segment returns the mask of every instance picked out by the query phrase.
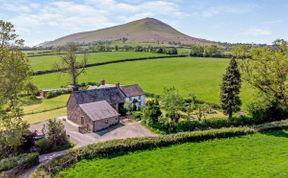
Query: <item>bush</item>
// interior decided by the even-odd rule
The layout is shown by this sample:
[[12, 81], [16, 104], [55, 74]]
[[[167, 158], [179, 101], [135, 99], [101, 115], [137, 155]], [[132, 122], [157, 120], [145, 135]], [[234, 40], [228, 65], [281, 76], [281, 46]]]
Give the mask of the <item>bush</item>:
[[52, 160], [45, 164], [40, 166], [30, 177], [41, 177], [50, 176], [60, 171], [66, 167], [70, 166], [83, 159], [87, 159], [107, 157], [116, 156], [124, 154], [133, 151], [156, 148], [170, 145], [174, 144], [178, 144], [188, 142], [195, 142], [218, 138], [225, 138], [229, 137], [255, 133], [255, 129], [244, 127], [239, 128], [226, 128], [214, 130], [187, 132], [175, 134], [168, 135], [157, 137], [137, 138], [133, 138], [122, 140], [115, 140], [94, 144], [83, 147], [76, 149], [71, 150], [65, 154]]
[[59, 120], [54, 119], [50, 119], [49, 121], [48, 119], [48, 141], [51, 146], [53, 150], [57, 148], [58, 146], [68, 144], [69, 142], [67, 137], [66, 132], [64, 128], [64, 124]]
[[44, 97], [48, 99], [56, 97], [64, 94], [68, 94], [72, 92], [72, 90], [68, 89], [62, 89], [64, 90], [51, 91], [47, 92], [46, 96]]
[[42, 154], [46, 153], [51, 152], [51, 149], [52, 147], [47, 138], [43, 138], [41, 139], [36, 141], [35, 144], [39, 149], [39, 153]]
[[143, 115], [144, 114], [140, 111], [134, 111], [133, 110], [132, 115], [135, 120], [141, 120], [141, 119]]
[[27, 165], [28, 167], [37, 164], [39, 161], [39, 154], [37, 153], [26, 153], [18, 156], [14, 157], [7, 158], [0, 160], [0, 172], [9, 170], [18, 166]]
[[263, 98], [258, 101], [255, 101], [249, 104], [247, 110], [248, 108], [248, 111], [254, 119], [258, 121], [258, 123], [262, 123], [266, 121], [273, 121], [285, 118], [286, 116], [287, 118], [287, 113], [280, 105], [273, 101], [269, 101], [268, 99]]

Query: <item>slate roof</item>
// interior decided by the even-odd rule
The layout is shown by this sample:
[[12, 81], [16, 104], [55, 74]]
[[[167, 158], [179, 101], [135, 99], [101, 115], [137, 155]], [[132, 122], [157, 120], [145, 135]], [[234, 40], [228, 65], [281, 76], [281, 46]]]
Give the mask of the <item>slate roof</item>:
[[94, 102], [82, 104], [79, 105], [83, 112], [85, 112], [89, 117], [92, 121], [94, 121], [111, 118], [120, 116], [119, 115], [119, 113], [106, 101], [96, 101], [98, 102]]
[[91, 90], [95, 89], [106, 88], [115, 87], [115, 84], [107, 84], [98, 86], [93, 85], [89, 86], [87, 90]]
[[140, 96], [144, 95], [144, 92], [143, 91], [138, 84], [133, 85], [121, 86], [120, 88], [124, 94], [128, 97], [136, 96]]
[[89, 103], [98, 101], [102, 101], [104, 100], [108, 102], [110, 104], [116, 104], [123, 103], [125, 102], [125, 98], [124, 94], [120, 91], [118, 87], [111, 87], [107, 88], [102, 88], [90, 90], [77, 91], [72, 93], [73, 96], [75, 97], [77, 105], [78, 104]]

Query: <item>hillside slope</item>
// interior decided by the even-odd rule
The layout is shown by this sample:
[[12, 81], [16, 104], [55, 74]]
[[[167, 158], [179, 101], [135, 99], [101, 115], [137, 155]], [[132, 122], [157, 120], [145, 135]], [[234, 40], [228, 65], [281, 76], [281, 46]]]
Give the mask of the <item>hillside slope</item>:
[[112, 41], [121, 39], [126, 38], [128, 42], [141, 42], [162, 43], [166, 44], [170, 42], [175, 42], [183, 44], [206, 44], [213, 43], [212, 41], [191, 37], [182, 33], [178, 31], [172, 27], [156, 19], [150, 18], [147, 18], [135, 21], [125, 24], [108, 28], [93, 31], [77, 33], [62, 37], [53, 41], [47, 42], [40, 45], [40, 46], [45, 47], [57, 46], [64, 45], [69, 42], [74, 42], [78, 43], [85, 44], [98, 41]]

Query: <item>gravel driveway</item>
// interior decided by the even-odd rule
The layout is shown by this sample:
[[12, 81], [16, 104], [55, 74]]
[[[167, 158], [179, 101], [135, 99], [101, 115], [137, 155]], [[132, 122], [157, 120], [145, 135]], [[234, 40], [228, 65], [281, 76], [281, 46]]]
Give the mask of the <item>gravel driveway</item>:
[[[134, 121], [128, 120], [122, 120], [120, 124], [117, 125], [96, 133], [90, 133], [82, 134], [78, 132], [78, 125], [77, 125], [66, 119], [63, 122], [65, 126], [66, 131], [72, 141], [76, 143], [76, 147], [79, 147], [94, 143], [101, 142], [109, 140], [117, 139], [121, 139], [137, 137], [150, 137], [157, 136], [157, 135], [153, 133], [139, 123]], [[39, 123], [30, 125], [30, 130], [32, 131], [37, 130], [40, 134], [42, 128], [44, 124], [47, 124], [47, 122], [43, 122]], [[58, 118], [62, 120], [66, 117], [64, 117]]]

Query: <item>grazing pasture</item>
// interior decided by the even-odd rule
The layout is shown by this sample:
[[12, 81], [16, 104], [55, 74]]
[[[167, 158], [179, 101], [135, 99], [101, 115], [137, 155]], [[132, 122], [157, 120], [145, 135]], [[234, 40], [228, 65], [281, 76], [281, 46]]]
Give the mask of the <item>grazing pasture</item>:
[[189, 143], [162, 148], [144, 151], [132, 152], [126, 155], [116, 157], [99, 159], [83, 160], [79, 162], [74, 166], [59, 173], [56, 177], [73, 177], [77, 178], [88, 177], [173, 177], [220, 177], [218, 178], [229, 177], [288, 177], [288, 172], [287, 168], [288, 160], [287, 150], [288, 142], [288, 131], [279, 130], [281, 131], [273, 131], [240, 137], [236, 137], [227, 139], [222, 139], [206, 141], [198, 143]]
[[[97, 63], [110, 61], [115, 60], [127, 59], [136, 58], [147, 57], [162, 56], [166, 56], [166, 54], [151, 53], [145, 52], [99, 52], [97, 53], [89, 53], [88, 56], [88, 63]], [[31, 57], [29, 58], [33, 71], [49, 70], [55, 68], [55, 64], [60, 62], [61, 60], [60, 56], [55, 55], [51, 55], [49, 56], [45, 56]], [[83, 54], [77, 54], [77, 59], [81, 61], [83, 58]]]
[[[173, 86], [178, 89], [183, 96], [188, 96], [189, 93], [193, 93], [198, 97], [203, 100], [210, 102], [219, 103], [219, 98], [220, 86], [223, 74], [229, 61], [228, 59], [218, 58], [206, 58], [188, 57], [186, 58], [175, 58], [139, 61], [112, 64], [87, 68], [86, 73], [79, 78], [79, 82], [97, 82], [102, 79], [104, 79], [109, 83], [114, 83], [118, 81], [124, 84], [130, 84], [137, 83], [147, 92], [161, 94], [163, 90], [163, 87], [171, 87]], [[52, 74], [42, 75], [33, 77], [33, 82], [40, 88], [56, 88], [69, 83], [69, 78], [64, 74], [54, 73]], [[244, 84], [241, 94], [242, 100], [246, 103], [251, 100], [252, 92]]]

